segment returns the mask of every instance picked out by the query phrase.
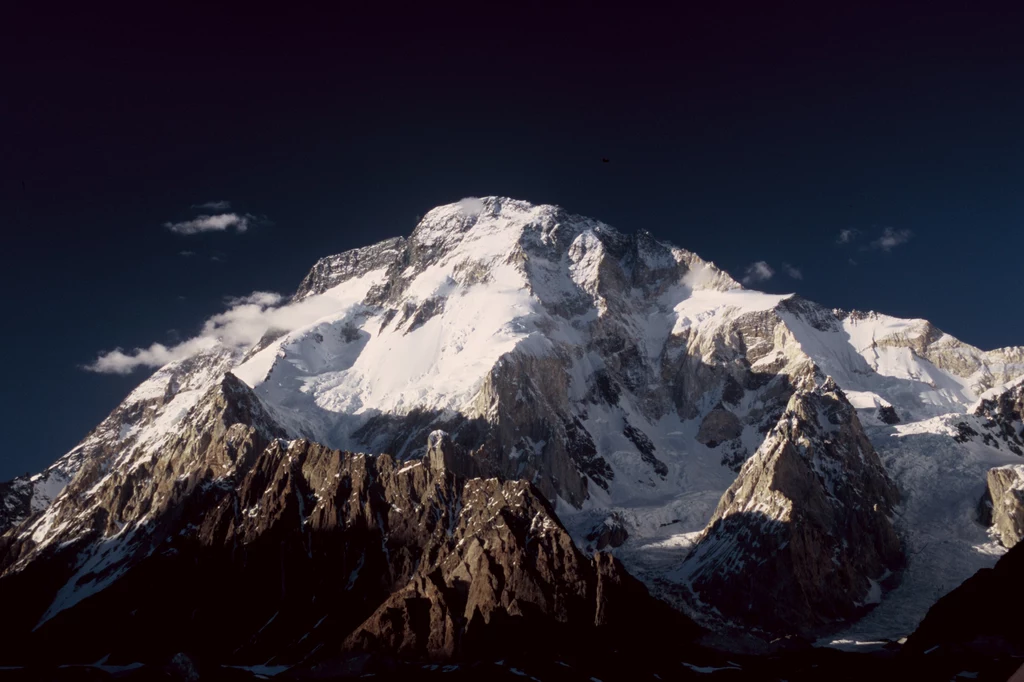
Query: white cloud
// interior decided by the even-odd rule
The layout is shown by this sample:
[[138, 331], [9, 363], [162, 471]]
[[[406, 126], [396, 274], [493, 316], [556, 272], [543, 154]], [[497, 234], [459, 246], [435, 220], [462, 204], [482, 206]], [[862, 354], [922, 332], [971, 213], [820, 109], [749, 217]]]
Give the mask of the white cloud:
[[155, 343], [144, 349], [136, 349], [129, 354], [125, 353], [119, 348], [99, 356], [96, 361], [86, 366], [86, 370], [99, 373], [128, 374], [140, 367], [158, 367], [189, 356], [194, 353], [217, 346], [216, 339], [202, 337], [198, 337], [169, 348], [163, 344]]
[[248, 214], [242, 215], [234, 213], [224, 213], [213, 215], [200, 215], [194, 219], [175, 223], [168, 222], [163, 225], [176, 234], [189, 235], [205, 232], [218, 231], [223, 231], [233, 228], [239, 233], [243, 233], [248, 229], [252, 216]]
[[783, 263], [783, 268], [787, 275], [793, 279], [802, 280], [803, 278], [802, 272], [797, 268], [787, 263]]
[[871, 243], [872, 247], [880, 249], [884, 251], [889, 251], [897, 246], [905, 243], [910, 240], [913, 234], [909, 229], [894, 230], [893, 228], [887, 227], [883, 232], [882, 236], [875, 240]]
[[749, 265], [746, 270], [742, 283], [746, 285], [767, 281], [773, 277], [776, 272], [764, 261], [758, 261]]
[[199, 351], [211, 349], [219, 346], [231, 350], [243, 350], [252, 346], [269, 330], [293, 330], [311, 323], [337, 310], [337, 301], [327, 296], [311, 296], [293, 304], [278, 305], [284, 300], [280, 294], [256, 291], [247, 296], [228, 299], [229, 309], [208, 319], [197, 336], [170, 347], [157, 343], [145, 348], [137, 348], [129, 352], [119, 348], [101, 355], [83, 369], [100, 373], [127, 374], [141, 367], [158, 367], [190, 356]]
[[861, 235], [861, 231], [856, 229], [841, 229], [835, 241], [839, 244], [845, 244], [849, 243]]
[[483, 201], [481, 199], [474, 197], [466, 197], [457, 202], [459, 207], [462, 212], [468, 215], [479, 215], [485, 208]]
[[230, 209], [230, 201], [216, 200], [214, 201], [210, 201], [198, 204], [193, 204], [191, 208], [203, 209], [213, 211], [225, 211]]
[[225, 302], [229, 306], [250, 305], [255, 305], [267, 307], [278, 305], [283, 299], [282, 295], [275, 292], [254, 291], [252, 294], [240, 297], [226, 297]]
[[187, 250], [183, 250], [179, 252], [179, 255], [183, 257], [190, 257], [195, 255], [194, 251]]

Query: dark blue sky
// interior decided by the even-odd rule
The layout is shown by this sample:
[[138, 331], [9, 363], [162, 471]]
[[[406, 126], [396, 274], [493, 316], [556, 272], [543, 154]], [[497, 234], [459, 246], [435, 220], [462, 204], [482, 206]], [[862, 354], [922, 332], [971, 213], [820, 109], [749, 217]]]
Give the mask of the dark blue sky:
[[[1020, 262], [1024, 247], [1024, 50], [1020, 45], [1021, 17], [1002, 12], [884, 10], [856, 15], [750, 14], [627, 17], [619, 10], [578, 9], [558, 15], [538, 4], [502, 14], [345, 15], [12, 16], [3, 29], [0, 102], [0, 222], [4, 232], [1, 420], [7, 446], [0, 458], [0, 479], [45, 466], [77, 442], [147, 375], [107, 376], [80, 370], [101, 351], [171, 342], [190, 335], [230, 296], [263, 289], [290, 293], [318, 257], [410, 232], [418, 214], [465, 196], [497, 194], [558, 204], [630, 231], [642, 228], [702, 255], [740, 277], [751, 262], [766, 260], [778, 273], [758, 288], [799, 293], [827, 305], [927, 318], [951, 334], [984, 348], [1024, 343]], [[175, 235], [162, 225], [194, 216], [191, 204], [227, 199], [236, 210], [267, 217], [244, 233]], [[870, 246], [887, 229], [913, 237], [888, 251]], [[856, 230], [860, 236], [845, 247], [835, 244], [839, 230]], [[786, 277], [784, 262], [801, 270], [802, 280]]]

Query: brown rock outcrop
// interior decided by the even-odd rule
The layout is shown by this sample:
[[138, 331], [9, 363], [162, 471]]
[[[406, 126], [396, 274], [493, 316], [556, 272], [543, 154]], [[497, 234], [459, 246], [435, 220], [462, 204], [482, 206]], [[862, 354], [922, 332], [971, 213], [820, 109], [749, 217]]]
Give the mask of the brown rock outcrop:
[[[203, 660], [278, 663], [367, 652], [417, 659], [447, 660], [487, 654], [507, 645], [509, 633], [550, 633], [550, 645], [571, 648], [598, 636], [628, 637], [637, 627], [630, 614], [671, 624], [684, 640], [698, 632], [693, 623], [656, 601], [610, 557], [590, 558], [579, 551], [545, 499], [529, 481], [477, 477], [489, 464], [454, 444], [445, 432], [431, 434], [425, 459], [400, 462], [389, 456], [340, 452], [306, 440], [283, 440], [272, 417], [246, 386], [229, 374], [185, 419], [186, 425], [162, 456], [111, 472], [82, 470], [67, 494], [52, 509], [54, 532], [5, 547], [8, 565], [0, 580], [0, 591], [27, 596], [5, 614], [6, 640], [22, 662], [54, 660], [55, 651], [71, 660], [95, 660], [108, 655], [134, 661], [160, 661], [186, 650]], [[88, 627], [101, 619], [103, 629]]]
[[1008, 465], [990, 469], [987, 476], [988, 492], [991, 502], [991, 523], [1002, 544], [1008, 548], [1013, 547], [1024, 537], [1024, 464], [1019, 465]]
[[726, 493], [698, 543], [683, 565], [696, 596], [707, 605], [714, 606], [726, 619], [772, 631], [812, 634], [854, 617], [881, 598], [882, 582], [902, 565], [901, 547], [889, 517], [898, 495], [845, 396], [829, 378], [819, 388], [794, 394], [784, 415]]

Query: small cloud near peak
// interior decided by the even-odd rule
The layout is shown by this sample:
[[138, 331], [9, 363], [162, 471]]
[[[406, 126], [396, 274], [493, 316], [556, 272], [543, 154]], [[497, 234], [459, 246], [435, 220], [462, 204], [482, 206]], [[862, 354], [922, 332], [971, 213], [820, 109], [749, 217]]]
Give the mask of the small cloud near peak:
[[282, 295], [275, 292], [255, 291], [247, 296], [235, 297], [225, 297], [225, 303], [230, 306], [253, 305], [264, 307], [278, 305], [283, 299]]
[[147, 347], [130, 350], [119, 348], [99, 354], [94, 361], [83, 367], [86, 371], [114, 374], [129, 374], [137, 369], [159, 367], [170, 362], [183, 359], [201, 351], [219, 347], [240, 352], [258, 342], [269, 329], [296, 329], [337, 311], [337, 300], [328, 295], [314, 295], [297, 302], [286, 302], [284, 297], [274, 292], [257, 291], [245, 296], [226, 298], [227, 309], [207, 319], [197, 336], [172, 345], [154, 343]]
[[200, 215], [193, 219], [179, 222], [168, 222], [163, 225], [172, 232], [183, 235], [190, 235], [207, 232], [221, 232], [233, 228], [236, 233], [243, 233], [248, 229], [255, 217], [250, 214], [223, 213], [212, 215]]
[[843, 229], [839, 231], [836, 239], [836, 243], [841, 244], [847, 244], [853, 241], [859, 237], [862, 231], [855, 229]]
[[884, 230], [882, 235], [871, 243], [872, 247], [883, 250], [887, 252], [898, 246], [907, 242], [912, 238], [913, 234], [909, 229], [903, 229], [897, 230], [887, 226]]
[[749, 265], [741, 282], [745, 285], [755, 284], [761, 282], [768, 281], [774, 276], [775, 272], [766, 261], [758, 261]]
[[787, 263], [783, 263], [783, 268], [786, 273], [790, 278], [798, 280], [802, 280], [803, 278], [802, 272], [797, 268]]

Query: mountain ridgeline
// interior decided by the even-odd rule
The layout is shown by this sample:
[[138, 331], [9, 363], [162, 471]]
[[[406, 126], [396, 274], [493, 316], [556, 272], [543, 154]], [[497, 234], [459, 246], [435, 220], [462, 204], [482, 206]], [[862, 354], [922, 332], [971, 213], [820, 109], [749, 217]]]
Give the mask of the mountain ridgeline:
[[43, 472], [0, 485], [0, 591], [20, 597], [3, 618], [9, 660], [162, 661], [184, 650], [203, 660], [337, 672], [362, 655], [435, 662], [501, 657], [508, 641], [531, 634], [538, 655], [565, 656], [604, 643], [613, 651], [715, 641], [741, 631], [766, 643], [790, 636], [836, 641], [895, 640], [912, 633], [935, 600], [995, 560], [1021, 538], [1024, 348], [979, 351], [922, 321], [826, 308], [800, 297], [749, 291], [709, 261], [641, 232], [631, 235], [556, 207], [492, 197], [437, 207], [409, 235], [319, 260], [287, 303], [294, 328], [269, 328], [257, 344], [219, 345], [159, 368], [77, 446]]

